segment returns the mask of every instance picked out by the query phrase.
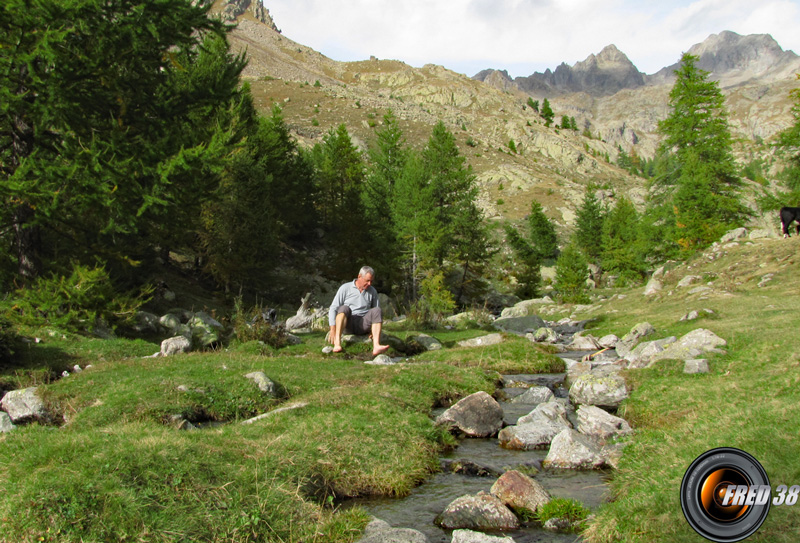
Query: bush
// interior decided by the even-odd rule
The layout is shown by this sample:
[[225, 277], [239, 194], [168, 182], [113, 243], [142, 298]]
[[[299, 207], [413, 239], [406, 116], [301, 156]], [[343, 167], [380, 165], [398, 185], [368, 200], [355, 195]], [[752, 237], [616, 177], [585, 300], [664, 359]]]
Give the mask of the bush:
[[8, 319], [19, 324], [31, 326], [51, 326], [75, 332], [87, 332], [101, 321], [113, 327], [131, 322], [140, 306], [148, 300], [153, 287], [146, 287], [137, 295], [116, 293], [105, 267], [90, 268], [76, 263], [69, 277], [56, 275], [40, 278], [29, 288], [17, 290], [6, 313]]
[[556, 268], [556, 274], [554, 286], [563, 303], [587, 303], [589, 300], [586, 290], [585, 282], [588, 277], [588, 269], [586, 260], [574, 243], [572, 243], [563, 250], [557, 261]]
[[258, 341], [277, 349], [284, 347], [288, 342], [288, 337], [284, 326], [275, 326], [268, 310], [259, 306], [252, 307], [248, 310], [244, 310], [241, 296], [235, 300], [234, 313], [232, 319], [232, 323], [236, 339], [243, 343]]
[[449, 315], [456, 308], [452, 293], [446, 287], [443, 273], [439, 272], [426, 276], [421, 282], [421, 298], [413, 303], [409, 311], [409, 321], [415, 325], [434, 328], [440, 324], [445, 315]]

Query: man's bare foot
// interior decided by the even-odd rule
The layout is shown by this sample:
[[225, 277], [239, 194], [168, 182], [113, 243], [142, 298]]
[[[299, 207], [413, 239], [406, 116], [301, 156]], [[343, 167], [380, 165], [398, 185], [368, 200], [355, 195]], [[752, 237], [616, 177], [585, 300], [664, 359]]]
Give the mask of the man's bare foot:
[[376, 347], [375, 347], [372, 352], [373, 356], [376, 356], [384, 353], [388, 351], [389, 347], [388, 345], [380, 345]]
[[335, 353], [339, 353], [343, 352], [343, 348], [340, 346], [334, 346], [333, 351], [331, 352]]

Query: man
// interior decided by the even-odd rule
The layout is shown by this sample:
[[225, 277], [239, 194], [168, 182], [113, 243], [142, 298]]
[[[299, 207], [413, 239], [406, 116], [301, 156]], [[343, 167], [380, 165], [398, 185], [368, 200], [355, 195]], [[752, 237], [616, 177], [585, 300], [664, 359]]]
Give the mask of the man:
[[333, 349], [334, 353], [342, 352], [341, 339], [343, 332], [347, 330], [356, 335], [363, 335], [370, 334], [373, 342], [373, 357], [388, 351], [389, 346], [380, 344], [380, 338], [382, 327], [382, 311], [379, 305], [377, 291], [371, 285], [374, 278], [374, 269], [368, 266], [363, 266], [359, 272], [357, 277], [354, 281], [343, 284], [338, 290], [329, 309], [329, 319], [330, 331], [327, 340], [334, 345]]

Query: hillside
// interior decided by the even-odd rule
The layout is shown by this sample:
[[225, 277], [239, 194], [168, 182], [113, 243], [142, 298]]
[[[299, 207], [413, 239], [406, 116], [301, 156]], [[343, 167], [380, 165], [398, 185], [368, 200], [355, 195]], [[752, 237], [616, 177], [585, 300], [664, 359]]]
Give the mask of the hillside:
[[[421, 147], [428, 138], [431, 126], [441, 119], [456, 136], [461, 151], [476, 172], [481, 192], [480, 203], [489, 218], [518, 220], [528, 213], [532, 199], [541, 202], [560, 232], [571, 228], [586, 185], [592, 184], [605, 189], [598, 193], [603, 200], [624, 192], [637, 205], [643, 205], [646, 195], [645, 182], [614, 166], [619, 147], [644, 157], [652, 157], [658, 144], [657, 123], [668, 114], [668, 94], [672, 84], [666, 69], [650, 77], [639, 72], [621, 51], [612, 45], [572, 67], [563, 64], [548, 76], [511, 79], [505, 71], [486, 70], [473, 79], [432, 64], [417, 69], [398, 61], [373, 58], [358, 62], [337, 62], [283, 35], [260, 3], [239, 0], [240, 10], [231, 39], [235, 50], [246, 50], [250, 63], [243, 76], [250, 84], [259, 107], [265, 110], [279, 104], [293, 133], [303, 146], [313, 146], [329, 130], [344, 122], [357, 145], [366, 150], [385, 112], [391, 109], [399, 119], [409, 145]], [[774, 166], [771, 150], [763, 144], [792, 121], [789, 91], [797, 86], [792, 73], [800, 70], [800, 61], [793, 52], [784, 52], [770, 37], [744, 37], [727, 32], [693, 48], [720, 83], [728, 100], [732, 132], [739, 143], [735, 152], [742, 165], [759, 156]], [[557, 125], [563, 115], [577, 118], [578, 132], [545, 127], [540, 116], [525, 104], [531, 96], [545, 98], [555, 87], [561, 85], [551, 98]], [[509, 149], [512, 140], [517, 154]]]

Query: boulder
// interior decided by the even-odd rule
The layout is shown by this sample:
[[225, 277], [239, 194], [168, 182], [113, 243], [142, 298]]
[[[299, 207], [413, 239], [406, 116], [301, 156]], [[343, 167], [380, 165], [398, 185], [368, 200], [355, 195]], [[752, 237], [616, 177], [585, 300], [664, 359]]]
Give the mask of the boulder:
[[159, 318], [159, 324], [173, 336], [181, 334], [182, 323], [180, 319], [177, 315], [171, 313], [167, 313]]
[[312, 329], [314, 322], [323, 311], [318, 309], [312, 308], [310, 305], [311, 292], [308, 292], [301, 300], [300, 306], [294, 316], [288, 318], [285, 323], [285, 329], [290, 331], [295, 330]]
[[567, 346], [567, 350], [578, 351], [593, 351], [599, 349], [599, 345], [596, 339], [590, 335], [584, 336], [580, 333], [574, 335], [572, 341]]
[[5, 433], [10, 431], [16, 428], [11, 419], [9, 415], [5, 412], [0, 411], [0, 433]]
[[535, 386], [527, 389], [520, 395], [513, 398], [511, 403], [519, 403], [535, 405], [550, 402], [554, 397], [553, 393], [547, 386]]
[[628, 397], [627, 386], [624, 379], [619, 375], [615, 373], [608, 375], [598, 375], [590, 373], [578, 376], [570, 387], [569, 398], [575, 405], [592, 405], [615, 409]]
[[702, 276], [696, 275], [688, 275], [683, 278], [677, 285], [677, 287], [683, 288], [691, 285], [702, 280]]
[[628, 360], [630, 368], [639, 368], [646, 367], [654, 357], [663, 352], [668, 345], [677, 341], [677, 337], [672, 336], [662, 339], [641, 343], [632, 350], [624, 355], [624, 359]]
[[188, 325], [191, 331], [192, 343], [201, 348], [209, 347], [217, 343], [221, 340], [223, 329], [223, 325], [206, 313], [201, 311], [194, 314], [194, 316], [189, 320]]
[[475, 531], [462, 529], [452, 531], [452, 536], [451, 543], [514, 543], [514, 539], [508, 536], [494, 536]]
[[682, 359], [697, 358], [699, 354], [710, 353], [721, 353], [720, 348], [726, 346], [727, 342], [709, 330], [703, 329], [696, 329], [683, 336], [675, 342], [666, 347], [663, 352], [654, 357], [652, 361], [663, 359]]
[[380, 354], [370, 361], [363, 362], [368, 365], [394, 365], [395, 363], [390, 357], [384, 354]]
[[598, 340], [598, 345], [602, 348], [614, 349], [620, 340], [617, 335], [612, 334], [604, 336]]
[[429, 543], [429, 539], [423, 534], [416, 530], [405, 528], [395, 528], [391, 526], [386, 522], [375, 517], [367, 526], [361, 539], [357, 543]]
[[479, 391], [464, 398], [437, 417], [436, 424], [444, 425], [450, 428], [454, 428], [470, 437], [488, 437], [494, 435], [503, 427], [503, 410], [499, 403], [487, 393], [483, 391]]
[[435, 523], [445, 529], [499, 530], [515, 530], [519, 528], [519, 520], [497, 497], [481, 491], [478, 495], [473, 496], [469, 495], [460, 497], [449, 504], [444, 511], [435, 519]]
[[151, 313], [143, 311], [138, 311], [134, 317], [135, 321], [132, 327], [134, 331], [141, 333], [155, 333], [160, 331], [159, 323], [159, 317]]
[[501, 333], [495, 333], [457, 342], [457, 345], [461, 347], [474, 347], [495, 345], [503, 342], [504, 339]]
[[645, 287], [644, 292], [644, 296], [651, 296], [656, 294], [662, 290], [663, 288], [661, 281], [655, 278], [651, 278]]
[[425, 334], [418, 334], [411, 337], [409, 341], [415, 342], [422, 346], [425, 350], [429, 351], [433, 351], [442, 349], [442, 344], [435, 338], [429, 335]]
[[531, 334], [527, 335], [528, 339], [534, 342], [543, 343], [554, 343], [558, 341], [558, 334], [552, 329], [548, 327], [543, 327], [538, 329]]
[[181, 334], [180, 335], [163, 340], [161, 343], [160, 352], [161, 356], [170, 356], [175, 354], [186, 353], [190, 351], [192, 347], [191, 340]]
[[566, 416], [566, 408], [559, 402], [552, 401], [547, 403], [538, 405], [532, 412], [519, 418], [517, 425], [504, 428], [499, 432], [498, 437], [500, 445], [508, 449], [523, 450], [545, 449], [551, 442], [554, 437], [564, 429], [573, 427]]
[[536, 315], [528, 315], [527, 316], [500, 318], [494, 321], [493, 326], [498, 329], [509, 332], [519, 334], [524, 334], [530, 331], [534, 331], [546, 326], [544, 320]]
[[685, 361], [684, 368], [683, 372], [687, 374], [703, 374], [709, 372], [709, 368], [708, 363], [706, 359], [691, 359]]
[[640, 339], [656, 332], [655, 328], [649, 322], [643, 322], [634, 326], [621, 340], [623, 343], [635, 344]]
[[541, 507], [549, 502], [551, 498], [549, 494], [542, 485], [530, 477], [516, 470], [511, 470], [505, 472], [492, 486], [490, 492], [499, 499], [507, 506], [513, 510], [534, 513]]
[[245, 377], [252, 380], [263, 393], [271, 397], [276, 398], [278, 395], [278, 387], [264, 372], [259, 371], [246, 374]]
[[565, 429], [554, 438], [549, 451], [543, 463], [545, 468], [579, 469], [596, 469], [604, 467], [606, 463], [601, 450], [590, 438], [572, 429]]
[[630, 425], [624, 419], [615, 416], [598, 407], [589, 405], [583, 405], [577, 410], [578, 431], [582, 434], [592, 436], [604, 440], [619, 436], [626, 435], [632, 432]]
[[5, 394], [0, 402], [0, 406], [8, 415], [12, 423], [19, 424], [35, 421], [46, 423], [50, 421], [52, 417], [51, 413], [47, 409], [44, 403], [36, 393], [38, 387], [30, 387], [28, 388], [11, 391]]
[[747, 237], [748, 233], [747, 229], [743, 227], [729, 231], [720, 238], [719, 243], [725, 243], [738, 240]]

